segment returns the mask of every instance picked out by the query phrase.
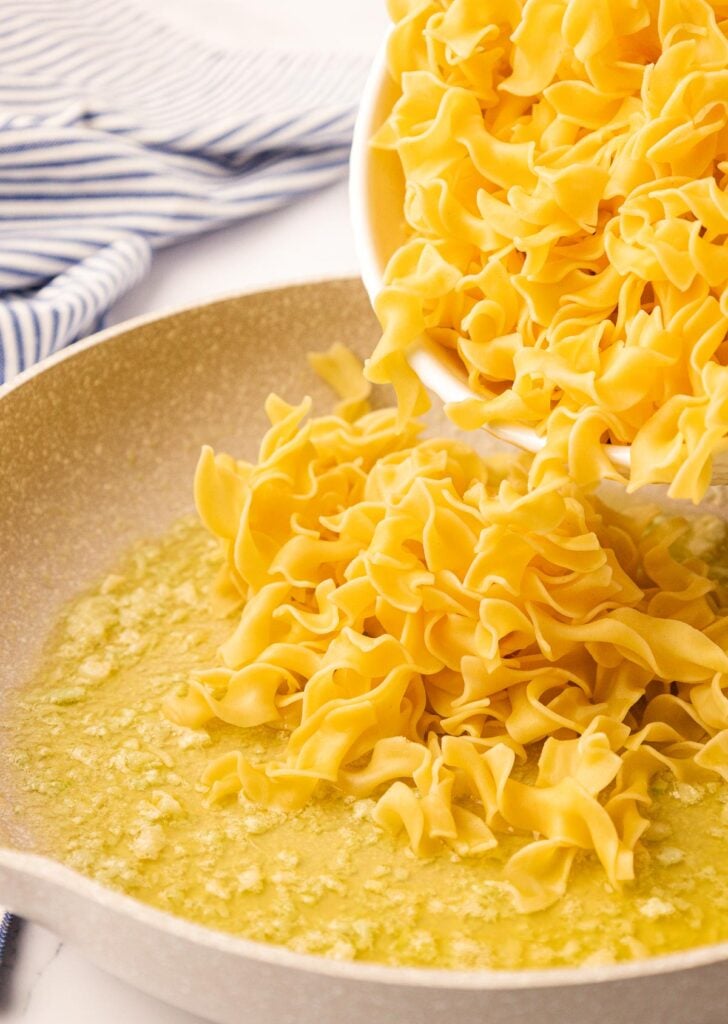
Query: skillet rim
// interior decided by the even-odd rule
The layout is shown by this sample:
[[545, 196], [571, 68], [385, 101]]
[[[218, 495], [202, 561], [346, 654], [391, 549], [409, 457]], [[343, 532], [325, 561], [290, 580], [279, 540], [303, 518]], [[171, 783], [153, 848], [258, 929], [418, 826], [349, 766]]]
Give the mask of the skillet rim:
[[[314, 954], [298, 953], [281, 946], [264, 943], [210, 928], [158, 909], [69, 868], [56, 859], [0, 844], [0, 870], [99, 905], [105, 910], [123, 915], [156, 931], [227, 955], [357, 983], [445, 990], [517, 991], [527, 989], [567, 988], [632, 980], [687, 971], [728, 961], [728, 941], [615, 964], [533, 969], [505, 970], [485, 969], [464, 971], [406, 966], [397, 967], [365, 961], [340, 961]], [[331, 285], [361, 285], [360, 279], [347, 274], [323, 279], [296, 280], [215, 296], [205, 301], [143, 315], [115, 324], [64, 348], [21, 372], [0, 388], [0, 402], [9, 400], [23, 386], [66, 360], [74, 358], [104, 342], [131, 333], [141, 327], [223, 304], [267, 293], [315, 290]], [[12, 906], [12, 888], [7, 894], [13, 912], [23, 916], [22, 906]]]

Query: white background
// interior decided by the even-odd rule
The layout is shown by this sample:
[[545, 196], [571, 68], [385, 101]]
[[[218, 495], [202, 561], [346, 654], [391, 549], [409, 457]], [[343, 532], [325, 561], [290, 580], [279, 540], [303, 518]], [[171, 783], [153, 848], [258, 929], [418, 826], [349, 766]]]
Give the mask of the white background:
[[[137, 315], [193, 304], [213, 297], [262, 286], [358, 273], [349, 218], [345, 181], [285, 209], [157, 253], [150, 276], [113, 308], [107, 322], [115, 323]], [[0, 969], [0, 1020], [5, 1024], [167, 1024], [199, 1024], [199, 1019], [148, 998], [93, 967], [80, 955], [43, 930], [25, 922], [19, 939], [16, 959], [11, 969]], [[212, 45], [335, 50], [374, 54], [387, 26], [383, 0], [155, 0], [153, 7], [139, 0], [160, 17]]]

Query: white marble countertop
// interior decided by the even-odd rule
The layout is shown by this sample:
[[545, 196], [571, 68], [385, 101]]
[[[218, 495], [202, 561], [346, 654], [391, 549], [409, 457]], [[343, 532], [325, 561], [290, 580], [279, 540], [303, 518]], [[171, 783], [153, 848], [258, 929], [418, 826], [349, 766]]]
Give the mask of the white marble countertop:
[[[345, 181], [282, 210], [158, 253], [150, 275], [110, 311], [109, 324], [138, 315], [201, 302], [217, 296], [264, 286], [358, 273], [350, 224]], [[10, 964], [0, 969], [0, 1021], [9, 1024], [193, 1024], [200, 1019], [153, 1000], [95, 968], [83, 956], [40, 927], [24, 921]], [[155, 13], [206, 40], [227, 45], [236, 36], [244, 46], [337, 49], [373, 54], [387, 26], [383, 0], [222, 0], [155, 0]]]

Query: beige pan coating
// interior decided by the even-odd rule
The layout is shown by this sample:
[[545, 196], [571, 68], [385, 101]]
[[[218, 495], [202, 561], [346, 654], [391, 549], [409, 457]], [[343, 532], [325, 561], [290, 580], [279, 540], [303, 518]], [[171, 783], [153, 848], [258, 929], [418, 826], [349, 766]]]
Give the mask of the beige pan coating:
[[[94, 580], [134, 540], [158, 533], [192, 506], [190, 480], [202, 442], [251, 457], [264, 423], [262, 404], [271, 387], [294, 398], [312, 382], [304, 353], [341, 339], [363, 354], [371, 349], [378, 331], [359, 281], [333, 281], [232, 298], [154, 320], [113, 328], [66, 352], [20, 380], [0, 397], [0, 687], [22, 686], [60, 605]], [[164, 914], [31, 853], [32, 823], [15, 819], [0, 734], [0, 902], [54, 930], [112, 973], [162, 999], [223, 1024], [290, 1024], [316, 1020], [318, 1024], [413, 1024], [422, 1020], [457, 1019], [503, 1024], [530, 1021], [614, 1024], [638, 1020], [643, 1024], [717, 1024], [724, 1020], [728, 989], [727, 944], [620, 966], [531, 972], [446, 972], [327, 961], [217, 933]], [[315, 385], [314, 398], [325, 398], [324, 386]]]

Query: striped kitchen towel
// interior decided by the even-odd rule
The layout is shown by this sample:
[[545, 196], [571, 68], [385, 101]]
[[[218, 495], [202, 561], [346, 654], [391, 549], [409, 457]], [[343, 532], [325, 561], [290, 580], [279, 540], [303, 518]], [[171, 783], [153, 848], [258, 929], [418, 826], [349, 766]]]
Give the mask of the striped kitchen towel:
[[146, 273], [153, 249], [239, 219], [271, 210], [336, 179], [345, 172], [356, 107], [367, 64], [358, 56], [212, 49], [171, 29], [128, 0], [3, 0], [0, 9], [0, 383], [94, 329], [108, 307]]
[[9, 914], [0, 910], [0, 967], [6, 964], [14, 935], [18, 925], [18, 919]]

